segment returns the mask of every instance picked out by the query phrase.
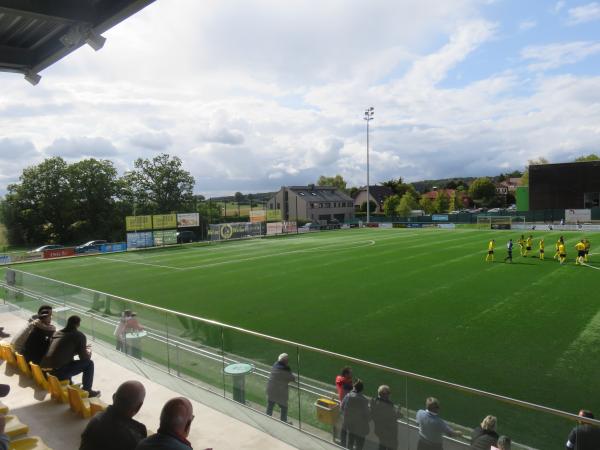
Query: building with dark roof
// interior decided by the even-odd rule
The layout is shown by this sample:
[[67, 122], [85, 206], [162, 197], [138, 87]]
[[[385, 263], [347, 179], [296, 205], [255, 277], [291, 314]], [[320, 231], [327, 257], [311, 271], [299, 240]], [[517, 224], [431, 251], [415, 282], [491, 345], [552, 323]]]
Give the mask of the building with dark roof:
[[[369, 189], [369, 195], [370, 201], [376, 203], [377, 207], [374, 211], [369, 211], [372, 213], [383, 213], [383, 204], [386, 198], [394, 195], [394, 191], [390, 187], [386, 186], [375, 185], [371, 186], [370, 184]], [[363, 204], [367, 203], [367, 190], [366, 186], [359, 189], [354, 197], [354, 205], [356, 210], [360, 210]]]
[[354, 203], [351, 197], [335, 187], [329, 186], [316, 186], [312, 184], [307, 186], [291, 186], [287, 187], [283, 186], [267, 203], [268, 210], [280, 210], [282, 220], [304, 220], [314, 222], [324, 223], [335, 219], [341, 222], [354, 218]]

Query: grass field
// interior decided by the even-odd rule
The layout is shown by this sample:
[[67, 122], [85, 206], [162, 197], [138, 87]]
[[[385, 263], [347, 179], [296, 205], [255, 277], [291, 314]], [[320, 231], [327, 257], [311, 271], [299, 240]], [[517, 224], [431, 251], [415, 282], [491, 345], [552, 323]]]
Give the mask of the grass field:
[[[546, 261], [520, 257], [516, 247], [514, 264], [503, 263], [505, 241], [519, 237], [516, 231], [411, 229], [355, 229], [289, 237], [61, 260], [18, 266], [21, 270], [250, 329], [442, 379], [573, 412], [584, 407], [600, 412], [600, 297], [600, 254], [592, 255], [590, 267], [576, 267], [573, 262], [578, 233], [564, 233], [569, 254], [569, 265], [561, 266], [552, 259], [557, 232], [533, 232], [535, 239], [546, 238]], [[477, 425], [487, 408], [497, 408], [492, 402], [479, 402], [479, 408], [468, 408], [472, 399], [420, 383], [368, 378], [368, 370], [357, 374], [366, 379], [371, 394], [383, 380], [395, 385], [405, 401], [418, 407], [428, 392], [441, 396], [447, 413], [469, 425]], [[303, 366], [314, 378], [333, 379], [338, 362], [328, 365], [316, 358], [307, 357]], [[539, 444], [551, 434], [561, 449], [570, 424], [566, 421], [560, 426], [547, 429], [533, 440]], [[518, 413], [511, 419], [500, 415], [500, 428], [509, 423], [513, 433], [532, 429], [530, 423], [519, 427]], [[488, 239], [497, 239], [496, 263], [484, 263]], [[588, 234], [593, 250], [600, 242], [600, 235]]]

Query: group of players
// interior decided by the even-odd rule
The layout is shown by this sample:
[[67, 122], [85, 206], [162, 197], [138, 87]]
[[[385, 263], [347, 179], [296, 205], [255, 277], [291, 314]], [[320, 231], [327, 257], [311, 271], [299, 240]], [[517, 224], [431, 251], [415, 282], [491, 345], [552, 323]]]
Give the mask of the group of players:
[[[575, 246], [577, 252], [577, 256], [575, 260], [575, 265], [583, 265], [589, 261], [589, 255], [591, 244], [587, 238], [581, 238]], [[563, 236], [560, 236], [555, 245], [555, 250], [554, 259], [559, 261], [561, 265], [566, 263], [567, 253]], [[533, 246], [533, 235], [526, 238], [523, 234], [517, 241], [520, 249], [520, 256], [527, 257], [532, 250]], [[488, 252], [485, 258], [486, 262], [494, 262], [494, 252], [496, 244], [494, 238], [488, 242]], [[510, 238], [506, 245], [507, 251], [507, 255], [504, 261], [512, 263], [513, 259], [512, 255], [513, 249], [513, 240]], [[543, 238], [539, 240], [539, 251], [538, 256], [540, 260], [544, 260], [545, 254], [545, 244]]]

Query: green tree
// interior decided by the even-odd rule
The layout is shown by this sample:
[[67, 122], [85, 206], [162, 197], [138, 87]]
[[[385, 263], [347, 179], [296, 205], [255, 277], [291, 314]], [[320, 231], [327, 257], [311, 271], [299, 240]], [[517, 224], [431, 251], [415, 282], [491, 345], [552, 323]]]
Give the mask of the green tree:
[[397, 208], [400, 203], [400, 201], [401, 197], [397, 195], [391, 195], [384, 200], [383, 207], [384, 214], [387, 216], [391, 216], [395, 215], [396, 211]]
[[150, 159], [137, 159], [134, 164], [135, 169], [127, 174], [123, 179], [127, 196], [133, 196], [139, 213], [166, 213], [188, 209], [194, 204], [193, 189], [195, 181], [191, 174], [183, 169], [181, 159], [176, 156], [172, 157], [167, 154], [162, 154]]
[[381, 183], [382, 187], [383, 186], [389, 187], [393, 191], [395, 195], [397, 195], [401, 198], [406, 192], [410, 192], [415, 199], [419, 197], [418, 193], [413, 185], [411, 184], [404, 183], [400, 177], [397, 179], [392, 179]]
[[593, 161], [600, 160], [600, 156], [597, 155], [593, 153], [586, 156], [581, 156], [575, 159], [575, 162], [580, 162]]
[[235, 192], [234, 196], [234, 200], [235, 202], [240, 203], [243, 201], [244, 201], [245, 197], [241, 192]]
[[528, 161], [528, 165], [525, 169], [521, 178], [522, 185], [524, 186], [528, 186], [529, 184], [529, 166], [532, 165], [536, 165], [549, 164], [549, 162], [546, 158], [542, 157], [539, 157], [539, 158], [531, 160]]
[[349, 188], [348, 193], [349, 196], [354, 199], [360, 190], [358, 187], [352, 186], [354, 187]]
[[418, 208], [418, 203], [410, 192], [406, 192], [401, 198], [398, 206], [396, 210], [399, 216], [406, 217], [410, 216], [412, 211], [413, 210]]
[[420, 209], [422, 209], [426, 214], [430, 214], [434, 212], [434, 207], [433, 203], [428, 197], [424, 196], [422, 196], [419, 202]]
[[449, 198], [447, 194], [444, 190], [439, 190], [433, 203], [433, 208], [436, 213], [443, 213], [448, 212], [449, 202]]
[[[377, 205], [375, 201], [371, 200], [369, 202], [369, 211], [371, 214], [375, 212], [377, 208]], [[361, 208], [360, 208], [362, 212], [366, 212], [367, 210], [367, 202], [363, 202], [361, 205]]]
[[494, 200], [496, 196], [496, 188], [493, 182], [487, 177], [477, 178], [479, 179], [474, 180], [469, 189], [469, 194], [475, 203], [483, 206], [487, 206], [491, 204]]
[[330, 177], [322, 175], [318, 178], [317, 185], [320, 186], [333, 186], [337, 188], [342, 191], [346, 192], [346, 187], [347, 183], [346, 182], [340, 174]]
[[462, 202], [461, 200], [460, 193], [461, 192], [454, 190], [450, 196], [449, 201], [449, 205], [448, 207], [449, 211], [456, 211], [462, 209]]

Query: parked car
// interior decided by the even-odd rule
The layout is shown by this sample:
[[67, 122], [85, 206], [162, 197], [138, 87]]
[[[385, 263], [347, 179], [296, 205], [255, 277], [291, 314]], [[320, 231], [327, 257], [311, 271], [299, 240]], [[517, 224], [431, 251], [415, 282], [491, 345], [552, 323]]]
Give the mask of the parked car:
[[31, 254], [36, 253], [41, 253], [46, 250], [49, 250], [63, 248], [63, 246], [58, 244], [48, 244], [39, 247], [35, 249], [28, 251], [27, 253]]
[[502, 208], [493, 208], [489, 210], [486, 212], [493, 213], [497, 213], [502, 212], [505, 210]]
[[99, 251], [100, 247], [100, 245], [107, 243], [107, 241], [105, 240], [94, 240], [85, 243], [76, 247], [75, 250], [76, 253], [85, 253]]
[[182, 230], [184, 231], [179, 231], [176, 233], [177, 237], [177, 243], [187, 243], [194, 242], [196, 239], [195, 233], [193, 231], [187, 230]]
[[340, 222], [336, 219], [330, 219], [325, 226], [325, 229], [330, 230], [336, 229], [340, 229], [341, 227], [341, 226]]
[[321, 229], [321, 227], [319, 223], [310, 223], [310, 222], [298, 228], [300, 232], [305, 231], [317, 231]]

